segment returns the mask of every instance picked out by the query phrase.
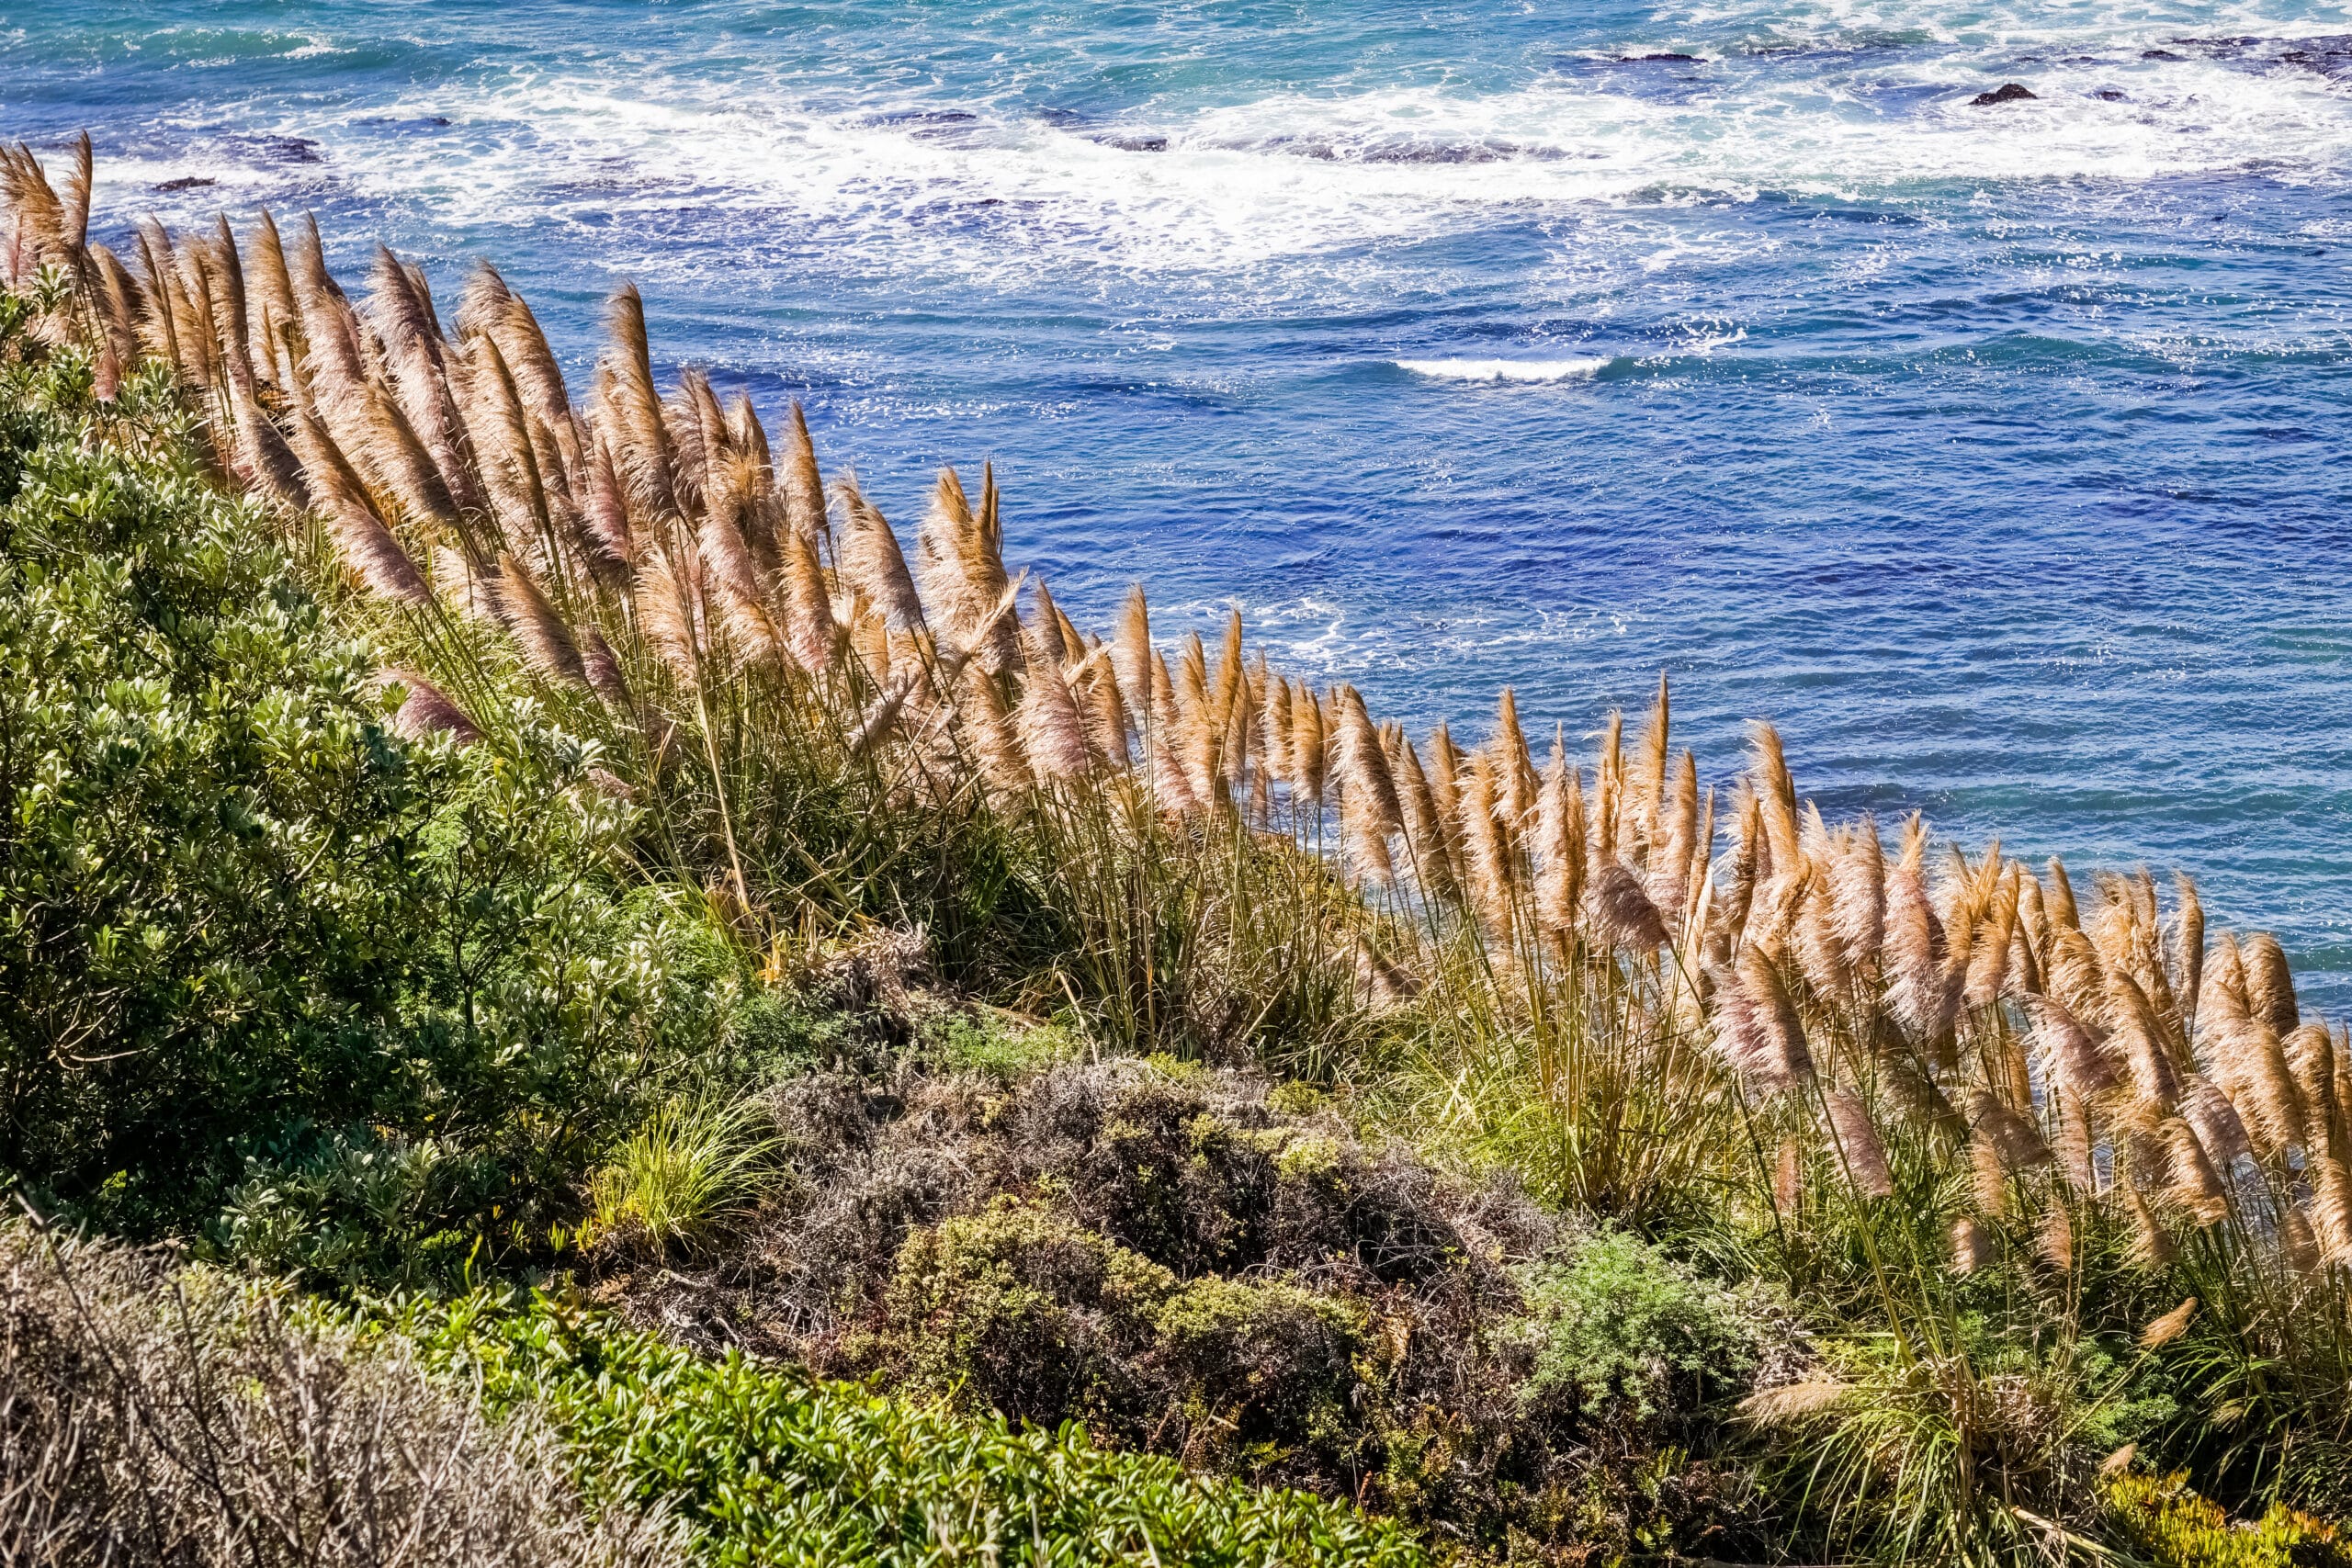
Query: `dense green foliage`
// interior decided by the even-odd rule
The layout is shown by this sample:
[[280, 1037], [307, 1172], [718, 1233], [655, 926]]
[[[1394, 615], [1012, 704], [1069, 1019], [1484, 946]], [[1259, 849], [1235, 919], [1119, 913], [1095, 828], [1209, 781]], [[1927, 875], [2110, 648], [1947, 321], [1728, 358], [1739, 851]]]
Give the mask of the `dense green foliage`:
[[130, 1235], [197, 1234], [256, 1262], [350, 1275], [449, 1271], [474, 1258], [541, 1249], [575, 1174], [633, 1114], [636, 1085], [717, 1027], [729, 960], [650, 896], [616, 881], [607, 851], [627, 813], [582, 780], [594, 750], [547, 727], [507, 750], [400, 739], [368, 650], [337, 630], [253, 504], [225, 497], [178, 436], [177, 400], [161, 375], [134, 378], [110, 407], [91, 399], [89, 364], [74, 352], [41, 353], [24, 334], [28, 305], [12, 295], [0, 331], [0, 1164], [34, 1197]]
[[380, 1322], [416, 1339], [426, 1359], [479, 1389], [493, 1410], [535, 1405], [574, 1451], [582, 1483], [594, 1497], [667, 1508], [690, 1527], [700, 1560], [719, 1564], [930, 1563], [964, 1561], [1036, 1565], [1107, 1562], [1251, 1565], [1261, 1563], [1406, 1566], [1423, 1560], [1408, 1537], [1346, 1506], [1306, 1495], [1193, 1479], [1172, 1461], [1100, 1450], [1076, 1427], [1015, 1428], [996, 1418], [968, 1420], [763, 1366], [735, 1352], [706, 1359], [543, 1296], [526, 1300], [476, 1294], [439, 1307], [401, 1303], [384, 1310]]

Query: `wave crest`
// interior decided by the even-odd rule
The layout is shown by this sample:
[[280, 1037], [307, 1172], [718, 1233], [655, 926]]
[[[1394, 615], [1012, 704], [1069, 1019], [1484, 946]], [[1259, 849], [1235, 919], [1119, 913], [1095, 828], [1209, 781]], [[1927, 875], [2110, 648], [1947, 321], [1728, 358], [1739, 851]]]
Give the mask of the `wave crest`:
[[1592, 378], [1613, 361], [1608, 356], [1542, 360], [1455, 357], [1394, 360], [1397, 368], [1431, 378], [1479, 382], [1549, 382]]

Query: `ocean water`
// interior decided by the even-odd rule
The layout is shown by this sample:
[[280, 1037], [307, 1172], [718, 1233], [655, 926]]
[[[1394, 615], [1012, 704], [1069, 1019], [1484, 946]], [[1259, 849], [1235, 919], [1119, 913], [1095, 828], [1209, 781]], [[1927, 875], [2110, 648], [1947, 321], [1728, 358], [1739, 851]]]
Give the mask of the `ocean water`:
[[[794, 6], [16, 1], [0, 18], [0, 132], [49, 149], [87, 126], [100, 151], [102, 223], [314, 209], [345, 265], [385, 238], [452, 292], [474, 258], [493, 257], [582, 370], [604, 295], [623, 276], [644, 287], [660, 358], [749, 389], [764, 410], [803, 400], [828, 465], [854, 464], [889, 515], [911, 522], [935, 467], [992, 460], [1007, 491], [1008, 542], [1081, 620], [1102, 626], [1131, 579], [1150, 584], [1162, 627], [1209, 626], [1234, 604], [1294, 671], [1358, 682], [1379, 712], [1479, 735], [1499, 684], [1579, 741], [1671, 676], [1681, 738], [1726, 780], [1751, 716], [1781, 726], [1801, 783], [1833, 810], [1924, 811], [1950, 834], [2073, 864], [2187, 868], [2219, 921], [2279, 931], [2313, 1004], [2352, 1007], [2352, 9], [2304, 0], [1698, 1], [1680, 5], [1225, 0], [1164, 5], [873, 0]], [[1982, 107], [1972, 98], [2013, 81], [2036, 96]]]

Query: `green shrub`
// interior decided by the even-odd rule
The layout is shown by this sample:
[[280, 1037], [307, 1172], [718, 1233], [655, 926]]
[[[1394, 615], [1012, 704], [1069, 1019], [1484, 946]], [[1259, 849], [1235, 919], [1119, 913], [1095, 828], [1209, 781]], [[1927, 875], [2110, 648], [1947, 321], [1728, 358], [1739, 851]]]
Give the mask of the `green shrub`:
[[225, 498], [193, 457], [177, 401], [159, 372], [131, 377], [111, 406], [93, 401], [86, 359], [30, 342], [17, 310], [0, 318], [0, 1168], [40, 1202], [128, 1235], [200, 1234], [220, 1252], [329, 1274], [396, 1276], [542, 1247], [588, 1157], [633, 1119], [651, 1066], [708, 1033], [718, 954], [658, 897], [626, 895], [608, 869], [635, 826], [632, 809], [589, 782], [599, 753], [520, 704], [500, 745], [407, 741], [395, 733], [371, 650], [339, 635], [255, 505]]
[[888, 1359], [920, 1388], [954, 1396], [967, 1408], [993, 1408], [1010, 1418], [1054, 1424], [1070, 1418], [1113, 1419], [1140, 1401], [1134, 1359], [1152, 1337], [1157, 1313], [1177, 1285], [1170, 1271], [1055, 1213], [1027, 1204], [1001, 1203], [980, 1214], [952, 1218], [909, 1237], [885, 1298], [886, 1327], [870, 1352]]
[[1625, 1421], [1646, 1426], [1670, 1415], [1684, 1415], [1743, 1391], [1759, 1359], [1759, 1322], [1751, 1306], [1631, 1235], [1603, 1231], [1578, 1244], [1566, 1259], [1528, 1267], [1521, 1275], [1529, 1307], [1520, 1330], [1533, 1348], [1532, 1368], [1521, 1391], [1522, 1400], [1592, 1422]]
[[1054, 1024], [1022, 1026], [988, 1015], [957, 1011], [942, 1014], [925, 1032], [926, 1055], [945, 1070], [980, 1072], [1006, 1081], [1085, 1055], [1080, 1042], [1065, 1028]]
[[765, 1366], [734, 1352], [708, 1360], [541, 1296], [528, 1302], [476, 1295], [440, 1308], [412, 1301], [382, 1310], [376, 1322], [413, 1337], [427, 1362], [479, 1390], [492, 1409], [534, 1406], [562, 1438], [593, 1499], [668, 1508], [691, 1530], [697, 1556], [709, 1564], [993, 1562], [1005, 1565], [1148, 1562], [1225, 1565], [1412, 1564], [1422, 1557], [1408, 1537], [1347, 1506], [1302, 1494], [1192, 1479], [1170, 1461], [1097, 1449], [1077, 1427], [1018, 1428], [994, 1417], [970, 1419]]

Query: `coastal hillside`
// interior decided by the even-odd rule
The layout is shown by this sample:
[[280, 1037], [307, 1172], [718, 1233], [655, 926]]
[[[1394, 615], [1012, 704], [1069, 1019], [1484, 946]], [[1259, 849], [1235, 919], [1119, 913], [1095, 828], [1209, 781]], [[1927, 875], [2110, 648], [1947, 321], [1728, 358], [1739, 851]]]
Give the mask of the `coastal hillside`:
[[1590, 746], [1527, 730], [1509, 688], [1480, 712], [1410, 734], [1351, 686], [1303, 679], [1245, 634], [1170, 636], [1142, 586], [1113, 625], [1080, 626], [1023, 558], [989, 467], [939, 471], [919, 521], [895, 525], [806, 422], [661, 356], [634, 288], [614, 293], [594, 370], [569, 378], [522, 289], [485, 261], [452, 288], [382, 247], [365, 276], [336, 276], [316, 223], [256, 210], [176, 233], [147, 220], [96, 241], [90, 143], [0, 157], [0, 908], [1, 1162], [20, 1215], [0, 1235], [0, 1551], [28, 1562], [2328, 1562], [2352, 1560], [2352, 1038], [2303, 1006], [2277, 939], [2210, 925], [2191, 878], [2018, 860], [1924, 821], [1821, 811], [1761, 715], [1735, 775], [1679, 750], [1668, 682]]

